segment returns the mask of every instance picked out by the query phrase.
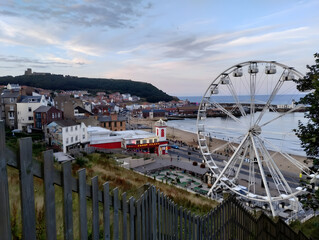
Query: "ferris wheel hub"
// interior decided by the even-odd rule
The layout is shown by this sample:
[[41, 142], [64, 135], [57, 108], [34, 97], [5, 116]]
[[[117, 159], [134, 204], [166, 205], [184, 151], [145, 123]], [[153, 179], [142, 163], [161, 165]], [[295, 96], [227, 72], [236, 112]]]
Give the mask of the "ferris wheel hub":
[[261, 134], [261, 127], [259, 125], [255, 125], [249, 129], [249, 133], [250, 132], [254, 135], [256, 136]]

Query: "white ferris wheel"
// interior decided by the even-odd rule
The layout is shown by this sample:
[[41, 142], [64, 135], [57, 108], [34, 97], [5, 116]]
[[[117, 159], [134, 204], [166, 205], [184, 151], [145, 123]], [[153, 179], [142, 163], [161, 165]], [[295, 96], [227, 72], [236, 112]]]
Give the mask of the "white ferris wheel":
[[[212, 173], [213, 180], [208, 195], [216, 195], [218, 191], [227, 189], [247, 199], [268, 204], [272, 214], [276, 216], [275, 202], [291, 199], [297, 200], [296, 196], [304, 190], [299, 184], [299, 175], [313, 179], [315, 175], [304, 162], [297, 159], [285, 148], [286, 140], [294, 135], [291, 128], [288, 132], [279, 131], [269, 132], [269, 125], [279, 129], [286, 123], [282, 121], [305, 106], [296, 105], [293, 100], [301, 96], [296, 87], [294, 80], [304, 77], [301, 73], [283, 64], [272, 61], [248, 61], [230, 67], [213, 80], [206, 91], [201, 101], [198, 111], [197, 121], [198, 143], [204, 160]], [[291, 99], [292, 103], [282, 106], [280, 113], [277, 105], [274, 105], [276, 99], [281, 96]], [[225, 137], [223, 142], [215, 143], [213, 138], [218, 132], [225, 131], [231, 133], [231, 137]], [[213, 121], [217, 121], [216, 115], [223, 119], [223, 126], [215, 126]], [[275, 143], [270, 136], [277, 136]], [[207, 118], [214, 115], [215, 118]], [[277, 141], [281, 139], [281, 145]]]

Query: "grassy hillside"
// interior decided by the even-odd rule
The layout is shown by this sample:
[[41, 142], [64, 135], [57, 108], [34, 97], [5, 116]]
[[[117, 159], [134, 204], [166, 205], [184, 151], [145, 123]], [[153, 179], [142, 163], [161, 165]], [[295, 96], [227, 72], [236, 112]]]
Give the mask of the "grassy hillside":
[[173, 100], [173, 97], [160, 90], [151, 84], [149, 83], [127, 80], [117, 79], [119, 80], [114, 79], [92, 78], [76, 77], [57, 75], [24, 75], [20, 76], [15, 77], [11, 76], [0, 77], [0, 85], [5, 85], [9, 83], [17, 83], [21, 85], [24, 85], [54, 90], [87, 90], [91, 92], [104, 91], [110, 93], [114, 92], [127, 93], [138, 96], [144, 99], [149, 102], [168, 101]]
[[[153, 179], [123, 168], [118, 165], [114, 158], [119, 159], [124, 156], [120, 155], [100, 153], [94, 153], [83, 157], [73, 164], [72, 169], [73, 175], [76, 176], [76, 171], [83, 167], [87, 168], [87, 176], [88, 184], [93, 176], [99, 176], [99, 187], [101, 191], [103, 182], [109, 182], [111, 191], [115, 187], [119, 188], [120, 196], [123, 192], [127, 192], [127, 199], [132, 196], [137, 200], [145, 190], [144, 185], [148, 183], [154, 185], [172, 199], [177, 204], [186, 208], [195, 213], [204, 215], [218, 204], [211, 200], [196, 194], [192, 194], [186, 191], [164, 183], [156, 181]], [[14, 239], [21, 239], [22, 234], [21, 223], [20, 193], [19, 182], [19, 171], [8, 166], [11, 218], [12, 232]], [[35, 198], [36, 203], [37, 239], [45, 239], [44, 203], [43, 186], [43, 179], [34, 178]], [[63, 195], [61, 187], [55, 186], [56, 194], [55, 200], [56, 206], [57, 229], [58, 239], [63, 239], [63, 206], [62, 197]], [[78, 202], [78, 195], [73, 192], [73, 218], [75, 239], [78, 239], [79, 226], [78, 215], [79, 217]], [[88, 200], [88, 224], [89, 236], [91, 233], [92, 219], [91, 210], [92, 203]], [[60, 164], [56, 163], [56, 168], [61, 168]], [[102, 211], [99, 215], [102, 223]]]

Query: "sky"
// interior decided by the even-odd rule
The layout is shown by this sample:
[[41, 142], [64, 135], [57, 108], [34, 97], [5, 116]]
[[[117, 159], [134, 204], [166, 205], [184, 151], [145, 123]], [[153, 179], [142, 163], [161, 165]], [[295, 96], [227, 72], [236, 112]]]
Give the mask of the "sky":
[[35, 72], [49, 72], [57, 74], [120, 79], [128, 79], [150, 83], [172, 96], [202, 96], [212, 80], [229, 67], [245, 61], [256, 60], [276, 61], [293, 67], [303, 73], [307, 71], [306, 65], [314, 64], [313, 54], [319, 51], [319, 1], [271, 0], [264, 1], [236, 0], [145, 0], [36, 0], [0, 0], [0, 76], [11, 75], [22, 75], [27, 68], [31, 68]]

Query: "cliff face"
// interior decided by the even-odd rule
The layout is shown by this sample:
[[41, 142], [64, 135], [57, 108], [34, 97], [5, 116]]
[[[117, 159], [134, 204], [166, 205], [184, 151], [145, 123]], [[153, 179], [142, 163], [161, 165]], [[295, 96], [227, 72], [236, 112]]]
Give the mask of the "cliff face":
[[120, 79], [87, 78], [48, 74], [44, 75], [25, 75], [13, 77], [11, 76], [0, 77], [0, 85], [5, 85], [9, 83], [17, 83], [21, 85], [24, 85], [53, 90], [87, 90], [93, 92], [104, 91], [110, 93], [114, 92], [127, 93], [138, 96], [144, 99], [149, 102], [168, 101], [173, 100], [173, 97], [167, 94], [161, 90], [149, 83], [128, 80]]

